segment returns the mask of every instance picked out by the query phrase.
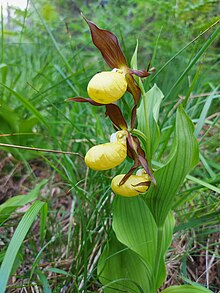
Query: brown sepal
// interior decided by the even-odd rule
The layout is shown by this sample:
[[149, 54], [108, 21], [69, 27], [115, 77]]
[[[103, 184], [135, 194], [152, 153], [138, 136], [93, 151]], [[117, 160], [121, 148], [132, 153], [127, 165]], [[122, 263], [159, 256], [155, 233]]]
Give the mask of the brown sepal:
[[[129, 153], [134, 161], [134, 165], [132, 168], [133, 172], [128, 176], [127, 177], [128, 172], [126, 175], [126, 180], [124, 181], [124, 179], [125, 175], [122, 180], [123, 180], [124, 183], [135, 170], [137, 167], [142, 166], [146, 172], [151, 178], [151, 179], [155, 186], [156, 185], [156, 181], [152, 172], [150, 168], [149, 167], [147, 159], [146, 159], [144, 150], [141, 147], [139, 139], [137, 137], [133, 136], [129, 133], [128, 134], [127, 142], [127, 146]], [[133, 169], [136, 165], [136, 168], [133, 170]]]
[[126, 130], [127, 130], [127, 124], [120, 109], [117, 105], [113, 104], [107, 104], [106, 107], [106, 116], [110, 116], [109, 117], [115, 126], [116, 125], [119, 129]]
[[137, 152], [138, 160], [146, 172], [151, 178], [152, 181], [154, 185], [156, 185], [156, 181], [152, 172], [150, 168], [149, 167], [148, 162], [146, 158], [144, 150], [141, 147], [140, 142], [137, 137], [132, 136], [133, 140], [134, 140], [137, 147]]
[[114, 34], [107, 30], [104, 30], [99, 28], [92, 22], [88, 20], [82, 15], [84, 19], [87, 23], [89, 26], [91, 32], [92, 40], [94, 44], [100, 51], [104, 59], [108, 65], [112, 68], [117, 68], [128, 67], [127, 64], [125, 57], [121, 49], [117, 38]]
[[140, 165], [141, 164], [137, 161], [139, 160], [135, 160], [134, 164], [128, 172], [122, 179], [119, 183], [119, 186], [123, 185], [127, 180], [133, 173]]
[[134, 144], [134, 142], [130, 133], [128, 131], [127, 142], [127, 148], [129, 156], [129, 157], [133, 159], [134, 161], [137, 160], [137, 150], [135, 149], [136, 147]]
[[123, 185], [127, 180], [140, 165], [140, 163], [136, 154], [135, 147], [133, 143], [132, 138], [130, 134], [131, 133], [128, 133], [127, 142], [127, 149], [129, 157], [131, 157], [134, 161], [134, 163], [130, 170], [128, 172], [122, 179], [119, 184], [119, 186]]
[[141, 182], [137, 184], [132, 184], [133, 187], [144, 186], [148, 186], [149, 187], [151, 183], [151, 181], [145, 181]]
[[126, 74], [126, 78], [128, 85], [127, 90], [133, 95], [134, 101], [134, 105], [132, 110], [131, 121], [131, 129], [133, 129], [135, 128], [136, 120], [136, 113], [139, 100], [140, 100], [141, 94], [140, 88], [137, 86], [133, 77], [130, 73], [128, 73]]
[[126, 77], [127, 85], [128, 83], [128, 88], [127, 88], [130, 93], [132, 94], [134, 99], [135, 105], [137, 105], [139, 101], [141, 96], [141, 92], [139, 87], [137, 86], [133, 77], [130, 73], [127, 73], [125, 77]]
[[137, 107], [139, 105], [135, 104], [132, 110], [131, 119], [131, 129], [133, 130], [135, 127], [136, 123], [136, 119]]
[[75, 98], [69, 98], [65, 100], [68, 102], [83, 102], [83, 103], [87, 102], [95, 106], [103, 106], [103, 104], [99, 103], [96, 102], [91, 99], [87, 98], [77, 97], [73, 97]]
[[133, 74], [139, 77], [143, 78], [148, 76], [152, 73], [147, 71], [149, 70], [148, 69], [146, 70], [138, 70], [130, 69], [131, 74]]

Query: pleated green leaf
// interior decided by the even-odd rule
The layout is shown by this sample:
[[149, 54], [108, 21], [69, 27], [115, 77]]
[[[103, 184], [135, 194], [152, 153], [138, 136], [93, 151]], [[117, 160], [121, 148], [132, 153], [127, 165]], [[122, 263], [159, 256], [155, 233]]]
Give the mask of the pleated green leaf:
[[167, 163], [161, 168], [154, 173], [155, 178], [157, 183], [156, 187], [152, 186], [146, 195], [146, 200], [151, 210], [155, 220], [158, 226], [162, 226], [164, 222], [174, 203], [174, 198], [176, 193], [180, 187], [189, 171], [197, 164], [198, 160], [198, 144], [196, 139], [194, 135], [194, 127], [191, 121], [187, 115], [184, 111], [182, 107], [180, 107], [177, 112], [176, 120], [175, 133], [175, 138], [171, 150], [171, 154]]
[[161, 250], [162, 250], [162, 254], [165, 254], [167, 251], [171, 243], [173, 234], [173, 230], [175, 225], [175, 221], [174, 217], [173, 212], [170, 212], [167, 217], [163, 226], [163, 236]]
[[162, 293], [211, 293], [213, 292], [201, 286], [182, 285], [183, 286], [173, 286], [166, 289], [161, 292]]
[[126, 245], [126, 246], [140, 255], [148, 264], [152, 266], [155, 260], [156, 251], [157, 247], [157, 226], [149, 208], [145, 203], [143, 199], [139, 197], [127, 198], [117, 196], [114, 201], [113, 216], [113, 221], [112, 226], [115, 233], [119, 241]]
[[166, 274], [164, 256], [171, 242], [174, 225], [174, 219], [172, 214], [169, 214], [161, 231], [162, 235], [158, 237], [159, 233], [158, 228], [152, 215], [150, 210], [147, 205], [141, 197], [126, 198], [117, 196], [115, 199], [113, 213], [113, 222], [112, 226], [118, 240], [132, 250], [142, 257], [144, 261], [148, 266], [151, 273], [155, 278], [154, 283], [152, 288], [158, 288], [164, 281]]
[[13, 267], [14, 262], [21, 246], [31, 226], [36, 218], [38, 214], [41, 209], [46, 203], [40, 201], [36, 201], [29, 209], [22, 218], [10, 242], [0, 269], [0, 293], [4, 293], [6, 288], [9, 277]]
[[[173, 232], [175, 224], [175, 220], [172, 212], [171, 211], [168, 215], [162, 228], [161, 235], [160, 234], [160, 228], [158, 228], [158, 233], [157, 231], [158, 237], [157, 246], [157, 250], [154, 267], [155, 283], [155, 288], [159, 288], [163, 283], [166, 277], [166, 272], [165, 259], [166, 253], [172, 241]], [[156, 266], [158, 262], [158, 269], [156, 269]]]
[[159, 144], [160, 138], [160, 131], [159, 127], [157, 123], [158, 122], [160, 105], [164, 96], [160, 89], [158, 88], [156, 84], [154, 84], [154, 85], [149, 91], [145, 93], [139, 107], [137, 111], [138, 123], [138, 129], [143, 132], [146, 136], [149, 143], [148, 148], [151, 148], [147, 150], [146, 151], [148, 155], [148, 160], [151, 160], [151, 158], [153, 154], [157, 148]]
[[99, 279], [104, 286], [104, 292], [107, 293], [117, 292], [117, 290], [120, 292], [127, 292], [131, 293], [138, 292], [144, 293], [146, 292], [150, 293], [154, 293], [152, 285], [153, 277], [146, 263], [140, 258], [138, 254], [129, 249], [117, 240], [114, 234], [112, 234], [112, 237], [109, 243], [107, 243], [99, 259], [98, 266], [98, 273]]

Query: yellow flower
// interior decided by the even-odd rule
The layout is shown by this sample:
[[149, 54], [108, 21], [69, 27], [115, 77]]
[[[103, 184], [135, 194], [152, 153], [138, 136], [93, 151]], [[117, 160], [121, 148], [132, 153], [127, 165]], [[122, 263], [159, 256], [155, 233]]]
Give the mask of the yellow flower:
[[122, 163], [125, 159], [127, 155], [127, 147], [126, 143], [127, 131], [122, 130], [115, 133], [111, 136], [110, 143], [108, 143], [97, 145], [91, 148], [87, 153], [85, 157], [85, 162], [88, 167], [94, 170], [107, 170], [115, 167]]
[[118, 175], [112, 179], [111, 186], [113, 192], [117, 194], [122, 196], [129, 197], [136, 196], [147, 191], [149, 188], [151, 181], [151, 179], [149, 175], [142, 169], [137, 171], [136, 175], [132, 175], [122, 184], [120, 184], [121, 181], [125, 175], [126, 174], [122, 174]]
[[87, 88], [88, 94], [91, 99], [98, 103], [104, 104], [108, 104], [116, 101], [122, 97], [126, 91], [127, 89], [127, 82], [125, 78], [125, 75], [121, 70], [113, 69], [113, 71], [108, 71], [97, 73], [90, 81]]

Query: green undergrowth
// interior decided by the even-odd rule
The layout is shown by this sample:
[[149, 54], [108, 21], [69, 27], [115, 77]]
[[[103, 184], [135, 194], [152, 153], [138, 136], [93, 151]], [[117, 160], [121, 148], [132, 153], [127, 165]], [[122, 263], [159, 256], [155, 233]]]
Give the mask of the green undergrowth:
[[[96, 172], [86, 168], [83, 157], [88, 149], [95, 144], [107, 142], [114, 130], [109, 120], [105, 119], [104, 107], [95, 107], [81, 103], [69, 103], [66, 99], [77, 96], [88, 97], [86, 89], [89, 80], [95, 73], [109, 69], [92, 43], [88, 28], [80, 15], [80, 11], [102, 28], [113, 31], [117, 36], [129, 62], [136, 47], [136, 39], [139, 39], [138, 69], [146, 68], [149, 62], [157, 71], [143, 82], [146, 92], [156, 83], [163, 93], [159, 123], [162, 130], [158, 147], [153, 158], [154, 170], [162, 166], [170, 154], [177, 106], [181, 103], [195, 126], [195, 135], [199, 143], [199, 164], [187, 177], [177, 194], [174, 209], [176, 217], [173, 240], [167, 257], [168, 285], [187, 284], [197, 282], [217, 293], [220, 282], [217, 272], [219, 259], [218, 241], [220, 214], [219, 182], [219, 113], [218, 109], [220, 93], [218, 72], [219, 64], [219, 25], [217, 21], [217, 1], [193, 1], [189, 4], [184, 1], [168, 1], [158, 5], [158, 1], [92, 1], [88, 4], [81, 1], [28, 1], [28, 10], [11, 9], [11, 17], [1, 14], [0, 63], [0, 141], [1, 153], [0, 186], [2, 194], [0, 209], [0, 292], [20, 292], [21, 288], [29, 290], [35, 287], [44, 292], [103, 292], [97, 274], [98, 259], [101, 253], [101, 248], [111, 236], [113, 194], [110, 189], [111, 178], [117, 174], [124, 173], [132, 163], [128, 160], [112, 171]], [[5, 181], [14, 183], [21, 182], [18, 189], [14, 188], [12, 193], [6, 192]], [[121, 108], [128, 109], [131, 101], [130, 93], [126, 93], [125, 97], [120, 103]], [[68, 151], [73, 154], [47, 153], [41, 149]], [[19, 149], [12, 146], [38, 147], [39, 151]], [[43, 170], [37, 176], [36, 169]], [[9, 164], [5, 163], [6, 158], [11, 160]]]

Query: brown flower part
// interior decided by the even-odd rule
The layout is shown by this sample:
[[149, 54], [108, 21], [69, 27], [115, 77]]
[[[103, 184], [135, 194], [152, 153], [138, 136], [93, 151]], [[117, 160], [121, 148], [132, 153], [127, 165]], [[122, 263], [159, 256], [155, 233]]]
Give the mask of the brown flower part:
[[124, 184], [126, 181], [133, 173], [138, 167], [142, 166], [146, 172], [151, 178], [152, 181], [155, 186], [156, 184], [156, 182], [153, 174], [149, 167], [147, 160], [145, 156], [145, 152], [144, 151], [141, 147], [140, 142], [138, 138], [128, 133], [127, 142], [127, 146], [128, 150], [127, 152], [128, 156], [134, 160], [134, 164], [130, 170], [128, 172], [122, 179], [120, 183], [120, 185]]
[[80, 97], [76, 97], [72, 98], [69, 98], [65, 101], [80, 102], [84, 103], [87, 102], [95, 106], [103, 106], [103, 104], [98, 103], [92, 100], [92, 99]]
[[107, 30], [104, 30], [99, 28], [92, 22], [86, 19], [84, 15], [82, 15], [82, 16], [89, 26], [91, 32], [92, 40], [94, 44], [100, 51], [104, 59], [109, 66], [113, 69], [113, 68], [117, 68], [128, 67], [127, 64], [125, 57], [121, 49], [117, 38], [114, 34]]
[[[104, 59], [109, 66], [114, 69], [115, 68], [119, 69], [125, 76], [127, 84], [127, 89], [132, 95], [134, 99], [134, 105], [132, 109], [131, 122], [131, 129], [134, 129], [136, 122], [136, 112], [139, 100], [141, 95], [141, 91], [134, 79], [133, 74], [143, 78], [150, 75], [149, 67], [145, 70], [135, 70], [129, 68], [124, 55], [121, 49], [117, 38], [114, 34], [109, 31], [98, 28], [94, 23], [88, 20], [83, 16], [83, 17], [89, 26], [91, 33], [92, 39], [94, 44], [100, 51]], [[118, 131], [119, 130], [125, 130], [128, 132], [127, 141], [127, 154], [134, 162], [133, 166], [120, 182], [120, 185], [123, 185], [126, 181], [133, 173], [138, 167], [142, 166], [148, 175], [150, 176], [153, 183], [156, 184], [155, 179], [152, 172], [149, 167], [144, 151], [141, 147], [139, 139], [129, 133], [127, 124], [120, 109], [117, 105], [110, 103], [102, 104], [88, 98], [76, 97], [74, 98], [67, 99], [67, 101], [80, 102], [86, 102], [91, 104], [95, 106], [106, 106], [106, 116], [110, 116], [109, 117], [113, 123], [114, 128]], [[150, 182], [145, 183], [150, 185]]]
[[[127, 130], [128, 128], [127, 124], [120, 109], [117, 105], [113, 104], [106, 104], [106, 112], [105, 111], [106, 116], [110, 118], [116, 130]], [[103, 104], [98, 103], [92, 100], [93, 99], [78, 97], [73, 97], [75, 98], [70, 98], [65, 101], [72, 102], [76, 102], [89, 103], [95, 106], [103, 106]]]
[[136, 120], [136, 111], [139, 100], [140, 100], [141, 92], [132, 75], [133, 74], [143, 78], [148, 76], [152, 73], [149, 71], [149, 67], [145, 70], [136, 70], [129, 68], [127, 62], [119, 44], [117, 37], [110, 31], [101, 29], [92, 22], [87, 19], [82, 15], [85, 20], [89, 26], [91, 33], [93, 44], [98, 48], [107, 64], [112, 68], [117, 68], [122, 70], [126, 74], [126, 78], [128, 85], [127, 90], [133, 95], [134, 101], [134, 106], [132, 111], [131, 124], [132, 130], [135, 126]]
[[110, 116], [109, 117], [113, 123], [117, 130], [127, 130], [127, 124], [120, 109], [117, 105], [113, 104], [110, 104], [106, 105], [106, 116]]

